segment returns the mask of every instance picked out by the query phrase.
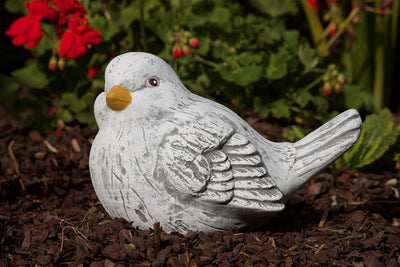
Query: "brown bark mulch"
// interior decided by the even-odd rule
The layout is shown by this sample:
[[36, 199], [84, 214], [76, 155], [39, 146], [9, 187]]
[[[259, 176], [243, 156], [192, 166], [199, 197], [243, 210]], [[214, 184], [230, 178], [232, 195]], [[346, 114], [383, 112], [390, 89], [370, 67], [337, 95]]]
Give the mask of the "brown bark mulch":
[[[92, 187], [88, 167], [88, 157], [91, 140], [95, 137], [96, 130], [86, 128], [61, 126], [61, 134], [43, 134], [26, 128], [17, 120], [10, 116], [0, 108], [0, 266], [215, 266], [400, 266], [400, 219], [399, 174], [394, 172], [368, 173], [339, 170], [333, 173], [327, 171], [318, 175], [296, 193], [287, 205], [286, 210], [270, 221], [262, 231], [246, 233], [224, 232], [209, 233], [191, 232], [184, 234], [166, 234], [158, 229], [138, 230], [122, 219], [110, 219], [99, 202]], [[242, 115], [263, 134], [274, 140], [282, 140], [282, 126], [267, 123], [255, 116], [252, 111]]]

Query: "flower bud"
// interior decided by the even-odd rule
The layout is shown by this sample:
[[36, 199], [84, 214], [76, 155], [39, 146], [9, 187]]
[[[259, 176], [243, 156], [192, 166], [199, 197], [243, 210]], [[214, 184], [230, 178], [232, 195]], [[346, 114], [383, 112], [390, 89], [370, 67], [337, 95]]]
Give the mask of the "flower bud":
[[173, 56], [176, 58], [181, 58], [183, 56], [183, 52], [177, 43], [176, 45], [175, 43], [173, 50]]
[[183, 49], [184, 54], [189, 55], [191, 55], [191, 53], [190, 49], [186, 44], [185, 46], [184, 44]]
[[52, 56], [49, 61], [49, 65], [48, 65], [50, 70], [53, 71], [55, 71], [57, 66], [56, 67], [57, 63], [57, 58], [54, 56]]
[[62, 71], [66, 70], [65, 69], [66, 63], [65, 61], [61, 56], [58, 60], [58, 68]]
[[329, 83], [325, 83], [324, 86], [324, 88], [323, 93], [325, 97], [328, 97], [329, 96], [331, 91], [331, 87]]
[[330, 37], [334, 36], [336, 32], [336, 28], [334, 24], [335, 23], [330, 23], [329, 25], [329, 29], [328, 33]]
[[339, 74], [337, 79], [340, 84], [343, 85], [347, 82], [346, 81], [345, 76], [341, 73]]
[[335, 93], [340, 94], [343, 92], [343, 88], [342, 84], [338, 83], [336, 83], [334, 87], [334, 89]]
[[92, 66], [88, 71], [88, 76], [92, 78], [94, 78], [97, 74], [99, 72], [100, 68], [99, 66], [95, 64], [95, 65]]
[[189, 39], [189, 43], [190, 47], [194, 48], [198, 48], [199, 46], [199, 40], [196, 38], [194, 37]]

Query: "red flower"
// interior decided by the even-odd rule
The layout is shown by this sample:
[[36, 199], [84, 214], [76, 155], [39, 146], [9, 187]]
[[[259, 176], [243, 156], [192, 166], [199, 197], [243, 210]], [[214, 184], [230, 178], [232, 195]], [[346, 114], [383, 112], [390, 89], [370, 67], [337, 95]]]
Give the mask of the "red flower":
[[193, 48], [198, 48], [199, 46], [199, 40], [196, 38], [191, 38], [189, 41], [189, 45]]
[[[30, 3], [39, 2], [41, 3], [40, 8], [44, 18], [49, 21], [53, 21], [57, 20], [58, 16], [58, 12], [51, 6], [47, 3], [50, 1], [46, 0], [41, 0], [43, 1], [35, 1]], [[39, 8], [39, 5], [38, 6]]]
[[15, 20], [8, 30], [6, 31], [6, 35], [13, 37], [12, 44], [16, 46], [25, 45], [26, 43], [27, 48], [31, 49], [37, 46], [43, 34], [43, 32], [39, 20], [36, 19], [30, 16], [25, 16]]
[[92, 78], [94, 78], [97, 74], [99, 72], [100, 68], [98, 65], [93, 65], [88, 71], [88, 76]]
[[84, 7], [80, 4], [78, 0], [52, 0], [52, 1], [57, 7], [59, 11], [60, 12], [66, 14], [74, 14], [85, 15], [86, 13], [86, 11]]
[[42, 11], [43, 7], [43, 2], [46, 6], [48, 4], [41, 1], [34, 1], [32, 2], [25, 2], [26, 9], [28, 10], [28, 16], [24, 16], [19, 18], [12, 23], [9, 29], [5, 32], [7, 36], [13, 37], [12, 41], [13, 45], [18, 46], [23, 45], [27, 45], [27, 48], [33, 48], [37, 46], [43, 34], [42, 27], [41, 29], [40, 21], [44, 15]]
[[74, 16], [82, 17], [87, 13], [84, 7], [76, 0], [52, 0], [53, 2], [57, 7], [59, 11], [59, 19], [57, 25], [61, 26], [66, 23], [67, 19], [68, 16], [76, 17]]
[[313, 8], [314, 8], [316, 12], [319, 12], [320, 8], [318, 2], [318, 0], [308, 0], [308, 4]]
[[89, 28], [88, 20], [81, 18], [73, 17], [68, 20], [68, 30], [62, 35], [61, 40], [59, 51], [59, 56], [68, 59], [72, 58], [76, 59], [82, 56], [86, 51], [86, 46], [90, 44], [96, 44], [100, 43], [101, 39], [101, 33], [94, 29]]
[[183, 56], [183, 52], [181, 48], [180, 48], [178, 44], [176, 44], [173, 49], [173, 56], [176, 58], [181, 58]]
[[43, 35], [43, 32], [40, 23], [41, 19], [45, 18], [50, 21], [57, 19], [57, 11], [52, 7], [48, 4], [48, 0], [35, 0], [31, 2], [25, 2], [25, 5], [28, 12], [28, 16], [24, 16], [19, 18], [13, 22], [9, 29], [6, 31], [6, 35], [13, 37], [12, 42], [15, 46], [23, 45], [27, 45], [27, 48], [31, 49], [37, 46], [40, 40]]

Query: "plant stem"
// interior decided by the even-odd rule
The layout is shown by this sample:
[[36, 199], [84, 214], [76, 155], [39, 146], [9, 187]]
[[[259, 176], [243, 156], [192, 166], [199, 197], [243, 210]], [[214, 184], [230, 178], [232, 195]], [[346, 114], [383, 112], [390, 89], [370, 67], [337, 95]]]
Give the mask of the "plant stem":
[[198, 55], [194, 55], [196, 56], [194, 58], [199, 62], [214, 68], [219, 67], [220, 65], [214, 62], [207, 60], [203, 58]]
[[339, 29], [338, 30], [334, 35], [328, 42], [325, 47], [327, 49], [329, 49], [332, 45], [338, 38], [343, 32], [346, 28], [352, 21], [355, 17], [360, 11], [360, 7], [354, 7], [349, 15], [344, 22], [339, 25]]
[[323, 27], [321, 22], [316, 11], [308, 4], [307, 0], [302, 0], [301, 3], [308, 22], [313, 42], [317, 49], [318, 54], [323, 57], [329, 56], [329, 51], [326, 47], [326, 42], [324, 38], [323, 37]]
[[319, 83], [323, 80], [324, 75], [321, 75], [312, 82], [305, 87], [303, 89], [307, 91], [313, 88]]

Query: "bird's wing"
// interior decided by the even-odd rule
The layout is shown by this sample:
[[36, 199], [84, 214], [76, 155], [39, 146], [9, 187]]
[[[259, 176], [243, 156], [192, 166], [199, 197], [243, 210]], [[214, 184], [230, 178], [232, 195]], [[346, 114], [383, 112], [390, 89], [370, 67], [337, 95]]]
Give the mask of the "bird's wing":
[[227, 124], [221, 121], [214, 121], [208, 117], [178, 128], [166, 137], [158, 152], [158, 172], [163, 176], [171, 194], [174, 195], [174, 190], [184, 194], [193, 196], [199, 200], [219, 204], [223, 204], [238, 208], [251, 209], [266, 211], [282, 210], [285, 206], [281, 202], [282, 194], [270, 177], [260, 155], [254, 146], [245, 136], [238, 133]]

